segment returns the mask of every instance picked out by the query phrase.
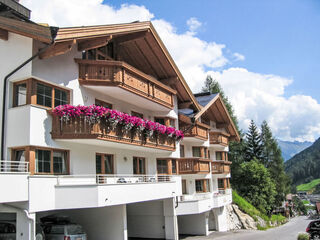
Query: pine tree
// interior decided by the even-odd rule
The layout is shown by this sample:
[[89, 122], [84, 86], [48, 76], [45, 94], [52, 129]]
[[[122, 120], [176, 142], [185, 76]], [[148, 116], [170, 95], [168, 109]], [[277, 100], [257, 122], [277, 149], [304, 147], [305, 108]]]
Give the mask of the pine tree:
[[245, 154], [246, 161], [250, 161], [255, 158], [259, 161], [261, 162], [262, 156], [262, 151], [261, 138], [256, 125], [255, 124], [253, 120], [252, 119], [247, 133], [246, 134], [246, 145]]

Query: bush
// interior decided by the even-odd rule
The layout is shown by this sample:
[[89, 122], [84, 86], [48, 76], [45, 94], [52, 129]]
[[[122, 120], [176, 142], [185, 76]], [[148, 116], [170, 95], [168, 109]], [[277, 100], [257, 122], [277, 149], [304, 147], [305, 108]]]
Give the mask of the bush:
[[280, 215], [272, 215], [270, 219], [270, 221], [274, 223], [275, 222], [281, 223], [287, 219], [283, 216], [279, 214]]
[[305, 233], [299, 233], [297, 240], [309, 240], [309, 234]]

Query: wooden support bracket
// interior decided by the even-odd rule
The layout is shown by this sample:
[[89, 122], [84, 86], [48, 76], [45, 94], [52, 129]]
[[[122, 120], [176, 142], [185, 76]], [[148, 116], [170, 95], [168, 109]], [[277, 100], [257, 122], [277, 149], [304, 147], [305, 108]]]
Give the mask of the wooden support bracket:
[[0, 29], [0, 39], [7, 41], [8, 39], [8, 31], [3, 29]]
[[42, 59], [53, 57], [59, 55], [61, 55], [71, 50], [73, 45], [77, 42], [74, 40], [70, 40], [72, 41], [59, 42], [54, 44], [46, 50], [46, 51], [39, 55], [39, 58]]
[[109, 36], [101, 37], [88, 40], [82, 41], [81, 40], [78, 44], [78, 51], [84, 51], [92, 49], [101, 47], [107, 45], [110, 40], [112, 39], [112, 35]]

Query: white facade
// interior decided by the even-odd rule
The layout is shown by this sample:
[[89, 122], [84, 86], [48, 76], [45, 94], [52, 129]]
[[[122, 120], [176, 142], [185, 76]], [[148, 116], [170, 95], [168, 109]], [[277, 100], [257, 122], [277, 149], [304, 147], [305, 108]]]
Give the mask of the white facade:
[[[180, 143], [184, 146], [185, 158], [193, 158], [192, 147], [206, 147], [210, 152], [210, 160], [216, 160], [215, 151], [228, 152], [228, 147], [210, 144], [209, 140], [185, 138], [181, 143], [177, 142], [174, 151], [127, 144], [91, 138], [52, 139], [52, 117], [47, 108], [37, 104], [28, 104], [14, 107], [14, 83], [31, 78], [44, 84], [49, 84], [70, 91], [70, 105], [93, 105], [96, 99], [112, 104], [113, 108], [129, 114], [133, 111], [143, 114], [145, 119], [153, 120], [157, 117], [169, 117], [175, 120], [175, 127], [179, 129], [178, 112], [178, 99], [174, 96], [174, 108], [170, 109], [120, 88], [107, 86], [80, 86], [78, 78], [78, 64], [73, 60], [82, 56], [75, 45], [70, 52], [46, 59], [35, 59], [9, 78], [7, 98], [5, 129], [5, 159], [1, 161], [0, 182], [0, 221], [10, 217], [16, 220], [17, 230], [17, 239], [34, 239], [35, 231], [35, 224], [41, 217], [53, 214], [62, 214], [83, 225], [90, 239], [125, 239], [132, 237], [178, 239], [178, 234], [196, 234], [207, 235], [210, 229], [226, 231], [225, 205], [230, 204], [232, 200], [231, 189], [219, 191], [218, 179], [230, 179], [230, 173], [212, 174], [211, 161], [209, 173], [162, 176], [157, 173], [157, 159], [180, 159]], [[15, 161], [15, 150], [29, 148], [68, 152], [68, 175], [36, 174], [30, 170], [35, 168], [34, 163], [24, 163], [31, 172], [6, 171], [12, 164], [4, 161]], [[37, 52], [43, 45], [37, 41], [17, 34], [9, 33], [9, 39], [5, 41], [0, 39], [0, 80], [17, 66]], [[113, 176], [102, 176], [102, 181], [97, 174], [96, 158], [97, 154], [113, 155]], [[134, 175], [134, 157], [145, 158], [145, 174]], [[196, 191], [196, 180], [208, 180], [207, 192]], [[187, 185], [183, 194], [183, 179]], [[215, 227], [210, 227], [211, 222], [215, 222]]]

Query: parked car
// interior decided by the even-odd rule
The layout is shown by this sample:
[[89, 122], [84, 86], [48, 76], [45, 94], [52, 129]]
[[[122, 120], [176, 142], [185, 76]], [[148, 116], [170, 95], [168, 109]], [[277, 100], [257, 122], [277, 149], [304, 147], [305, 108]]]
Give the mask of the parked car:
[[309, 224], [306, 230], [306, 232], [310, 234], [310, 239], [313, 240], [320, 240], [320, 219], [314, 221], [311, 221]]
[[16, 238], [16, 228], [14, 224], [10, 222], [5, 221], [1, 221], [3, 222], [0, 222], [0, 240], [15, 240]]
[[83, 229], [81, 225], [73, 223], [49, 223], [44, 226], [45, 239], [48, 240], [87, 240], [87, 236]]

